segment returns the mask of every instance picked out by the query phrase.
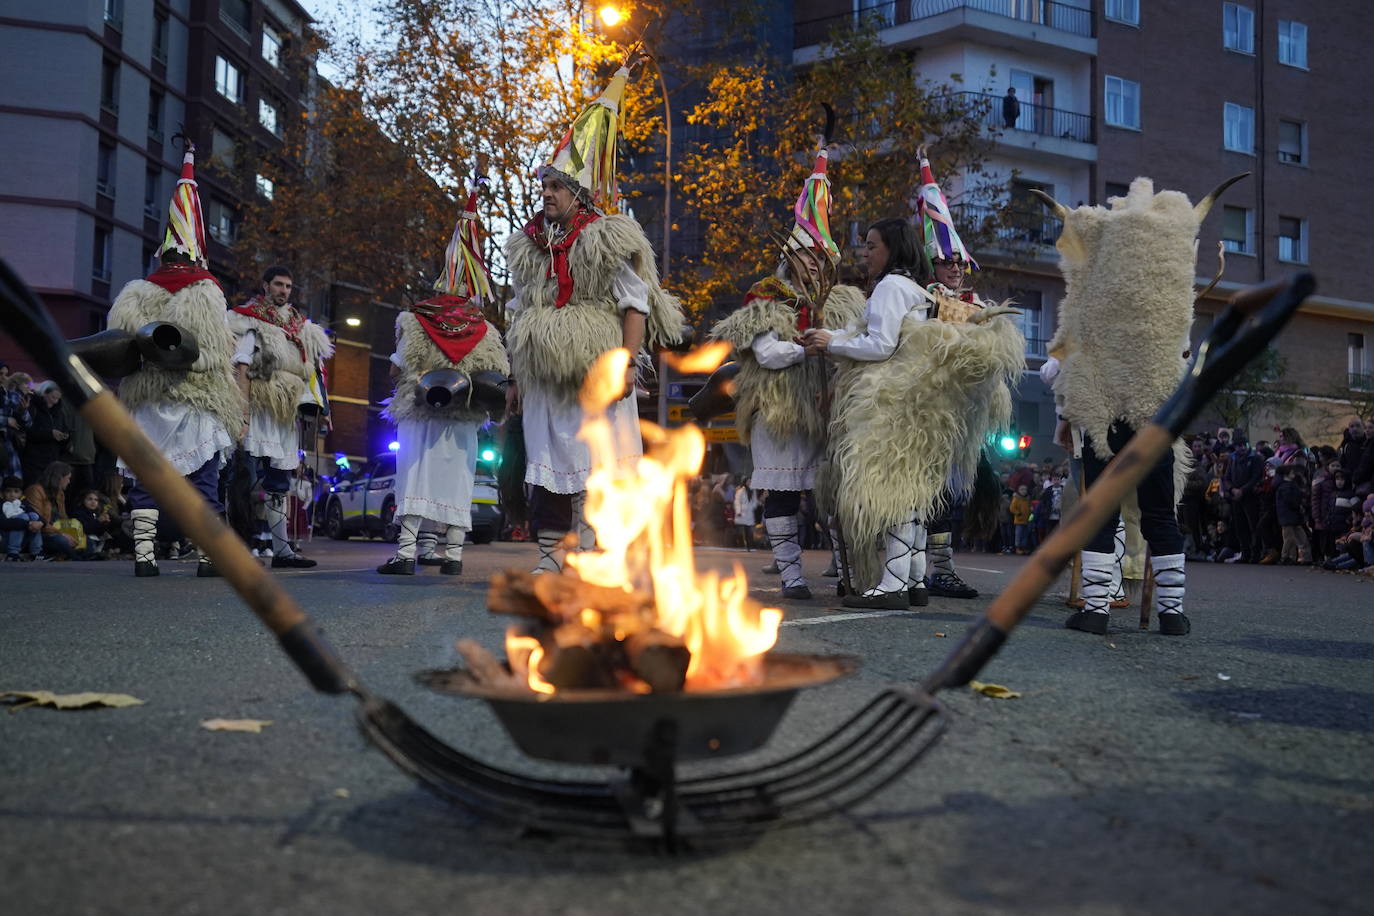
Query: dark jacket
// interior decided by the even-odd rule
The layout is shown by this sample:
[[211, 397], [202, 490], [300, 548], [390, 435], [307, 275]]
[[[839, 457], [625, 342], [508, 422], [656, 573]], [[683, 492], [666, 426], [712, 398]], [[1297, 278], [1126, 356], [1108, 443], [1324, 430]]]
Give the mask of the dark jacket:
[[1285, 479], [1280, 481], [1275, 490], [1275, 507], [1277, 523], [1281, 526], [1299, 526], [1304, 524], [1303, 511], [1303, 496], [1301, 484], [1291, 479]]
[[60, 405], [50, 409], [41, 398], [35, 398], [35, 402], [31, 404], [32, 420], [22, 458], [26, 483], [36, 481], [46, 467], [52, 462], [62, 458], [67, 440], [59, 441], [54, 437], [54, 432], [60, 431], [70, 435], [71, 431], [65, 421]]
[[99, 509], [92, 511], [83, 504], [72, 510], [72, 517], [81, 522], [83, 529], [87, 536], [99, 536], [105, 534], [109, 526], [109, 522], [101, 522], [100, 515], [103, 510]]
[[1357, 472], [1360, 467], [1368, 442], [1362, 438], [1353, 438], [1347, 429], [1343, 434], [1342, 441], [1338, 449], [1339, 459], [1342, 468], [1353, 483], [1357, 478]]
[[1014, 124], [1019, 117], [1020, 111], [1020, 105], [1017, 97], [1009, 93], [1002, 98], [1002, 111], [1004, 122], [1008, 125]]
[[1324, 475], [1313, 484], [1311, 502], [1313, 527], [1317, 530], [1327, 530], [1329, 518], [1328, 512], [1331, 496], [1335, 487], [1333, 478], [1329, 475]]
[[1234, 489], [1242, 490], [1242, 497], [1251, 495], [1263, 478], [1264, 466], [1264, 457], [1257, 452], [1250, 450], [1243, 454], [1238, 451], [1233, 455], [1225, 483], [1228, 498], [1232, 497], [1230, 491]]
[[1358, 464], [1354, 472], [1351, 476], [1351, 482], [1358, 495], [1367, 495], [1374, 490], [1374, 439], [1367, 438]]
[[1351, 529], [1352, 522], [1356, 517], [1355, 512], [1358, 506], [1348, 507], [1339, 506], [1337, 501], [1356, 498], [1353, 488], [1348, 483], [1339, 489], [1333, 486], [1326, 499], [1326, 507], [1327, 529], [1333, 532], [1338, 536], [1345, 534]]

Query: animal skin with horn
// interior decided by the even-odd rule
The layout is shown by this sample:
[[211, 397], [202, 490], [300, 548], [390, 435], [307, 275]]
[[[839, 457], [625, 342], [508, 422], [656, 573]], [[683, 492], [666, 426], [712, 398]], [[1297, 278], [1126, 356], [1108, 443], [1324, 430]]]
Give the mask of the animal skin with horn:
[[1067, 291], [1059, 309], [1059, 325], [1049, 350], [1059, 356], [1061, 367], [1054, 386], [1062, 414], [1086, 430], [1098, 455], [1108, 459], [1107, 431], [1114, 422], [1123, 419], [1139, 430], [1169, 396], [1184, 373], [1195, 300], [1196, 240], [1200, 224], [1222, 192], [1249, 172], [1227, 179], [1194, 206], [1179, 191], [1155, 191], [1149, 178], [1135, 178], [1126, 196], [1111, 199], [1108, 206], [1081, 206], [1071, 210], [1042, 192], [1034, 191], [1065, 224], [1057, 244]]

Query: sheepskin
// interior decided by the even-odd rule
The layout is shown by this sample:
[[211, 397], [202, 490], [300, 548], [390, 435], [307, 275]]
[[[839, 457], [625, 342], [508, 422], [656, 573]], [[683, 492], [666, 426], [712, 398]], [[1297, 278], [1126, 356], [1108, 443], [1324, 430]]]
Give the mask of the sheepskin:
[[418, 379], [429, 372], [440, 369], [453, 369], [469, 375], [483, 371], [495, 371], [505, 375], [509, 373], [509, 363], [498, 331], [487, 321], [485, 334], [475, 347], [457, 363], [450, 360], [433, 341], [412, 312], [401, 312], [396, 319], [397, 348], [404, 365], [397, 380], [394, 395], [384, 415], [396, 421], [412, 419], [419, 420], [433, 418], [478, 422], [486, 418], [485, 411], [463, 403], [453, 403], [441, 409], [417, 403]]
[[952, 473], [972, 485], [986, 434], [1009, 423], [1012, 409], [1011, 389], [1025, 367], [1024, 339], [1016, 323], [1005, 314], [970, 323], [922, 320], [913, 314], [904, 319], [896, 352], [885, 361], [865, 362], [840, 359], [832, 401], [829, 451], [818, 489], [826, 509], [839, 515], [858, 589], [876, 584], [881, 572], [876, 546], [885, 529], [913, 518], [934, 519], [944, 512]]
[[218, 285], [209, 280], [195, 282], [172, 294], [156, 284], [138, 278], [126, 284], [113, 303], [107, 319], [109, 328], [135, 332], [150, 322], [167, 321], [194, 335], [199, 348], [198, 359], [186, 370], [170, 370], [148, 364], [120, 381], [119, 398], [130, 408], [145, 404], [161, 402], [182, 403], [215, 417], [231, 437], [237, 437], [241, 429], [244, 408], [242, 396], [233, 377], [231, 364], [234, 342], [227, 323], [225, 299]]
[[248, 371], [250, 382], [250, 402], [252, 409], [265, 411], [280, 423], [294, 422], [302, 395], [305, 390], [310, 366], [317, 365], [334, 354], [334, 348], [326, 333], [315, 322], [305, 321], [300, 333], [301, 343], [305, 350], [305, 360], [301, 359], [301, 353], [280, 327], [237, 312], [229, 312], [229, 327], [236, 338], [250, 331], [255, 332], [256, 344], [253, 360]]
[[551, 254], [519, 230], [506, 241], [505, 251], [513, 282], [520, 287], [521, 306], [512, 319], [507, 335], [514, 374], [520, 385], [536, 384], [558, 399], [574, 400], [588, 370], [601, 354], [622, 344], [622, 318], [612, 291], [613, 279], [625, 262], [649, 286], [649, 311], [646, 322], [645, 350], [681, 342], [684, 318], [679, 301], [660, 288], [653, 251], [637, 222], [625, 215], [607, 215], [583, 227], [568, 256], [574, 284], [571, 298], [562, 309], [554, 307], [558, 283], [551, 273]]
[[[820, 441], [825, 433], [825, 423], [818, 406], [826, 369], [821, 360], [807, 359], [778, 371], [761, 367], [752, 351], [752, 341], [761, 333], [773, 331], [783, 340], [792, 340], [799, 336], [796, 306], [789, 301], [769, 298], [756, 298], [715, 325], [710, 337], [731, 343], [741, 365], [736, 380], [736, 426], [744, 443], [749, 444], [749, 435], [755, 421], [762, 422], [776, 442], [784, 442], [799, 434], [813, 441]], [[854, 287], [840, 284], [830, 291], [822, 311], [823, 327], [837, 330], [857, 321], [863, 314], [866, 303], [862, 292]]]
[[1121, 419], [1141, 429], [1173, 391], [1185, 370], [1194, 303], [1195, 241], [1200, 221], [1186, 195], [1176, 191], [1154, 192], [1151, 180], [1137, 177], [1124, 198], [1111, 198], [1111, 207], [1081, 206], [1068, 212], [1058, 244], [1067, 291], [1058, 311], [1058, 328], [1049, 348], [1060, 358], [1060, 371], [1053, 384], [1063, 415], [1087, 431], [1096, 454], [1107, 460], [1112, 453], [1107, 443], [1109, 426]]

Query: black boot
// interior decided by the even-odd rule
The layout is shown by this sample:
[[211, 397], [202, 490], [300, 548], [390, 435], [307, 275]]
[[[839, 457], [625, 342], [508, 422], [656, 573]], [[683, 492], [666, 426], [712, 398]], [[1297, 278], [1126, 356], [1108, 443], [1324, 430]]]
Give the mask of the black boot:
[[155, 577], [160, 575], [160, 571], [155, 562], [149, 561], [135, 561], [135, 577]]
[[1162, 635], [1180, 636], [1189, 634], [1191, 628], [1189, 619], [1184, 613], [1163, 613], [1158, 615], [1159, 631]]
[[403, 559], [394, 557], [376, 569], [377, 573], [385, 575], [401, 575], [412, 576], [416, 574], [414, 559]]
[[287, 556], [274, 556], [271, 562], [271, 568], [311, 568], [317, 566], [317, 561], [309, 559], [297, 554]]
[[909, 588], [907, 593], [909, 606], [916, 607], [924, 607], [929, 605], [929, 598], [930, 592], [923, 582]]
[[842, 605], [851, 608], [905, 610], [908, 606], [908, 597], [907, 590], [900, 590], [882, 593], [870, 596], [859, 594], [846, 595], [842, 600]]
[[1110, 614], [1091, 611], [1077, 611], [1069, 616], [1065, 622], [1065, 627], [1097, 635], [1106, 635], [1110, 621]]
[[440, 574], [448, 576], [458, 576], [462, 574], [463, 568], [463, 564], [462, 560], [443, 560], [440, 569]]
[[196, 575], [200, 578], [206, 578], [221, 577], [220, 573], [211, 561], [207, 558], [201, 558], [198, 563]]

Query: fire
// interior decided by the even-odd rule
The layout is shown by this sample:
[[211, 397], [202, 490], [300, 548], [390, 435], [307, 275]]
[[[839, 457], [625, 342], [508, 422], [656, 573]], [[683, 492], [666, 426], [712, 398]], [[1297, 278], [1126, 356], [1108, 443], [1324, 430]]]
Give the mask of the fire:
[[[695, 570], [687, 482], [699, 472], [705, 455], [705, 439], [695, 425], [669, 430], [641, 422], [647, 452], [633, 463], [617, 463], [616, 454], [623, 454], [605, 410], [621, 396], [630, 357], [626, 349], [606, 352], [594, 365], [580, 395], [585, 420], [578, 436], [589, 445], [593, 470], [587, 482], [586, 518], [596, 535], [597, 549], [567, 555], [566, 566], [586, 583], [652, 594], [656, 628], [683, 640], [691, 655], [684, 687], [692, 691], [761, 683], [763, 655], [775, 644], [782, 613], [778, 609], [760, 608], [748, 598], [748, 580], [738, 563], [730, 576]], [[516, 674], [526, 672], [531, 688], [549, 694], [555, 689], [538, 674], [539, 642], [514, 630], [507, 637], [507, 655]], [[718, 363], [722, 355], [714, 352], [701, 357], [685, 356], [690, 365]], [[595, 607], [582, 610], [582, 622], [590, 626], [601, 618]]]

